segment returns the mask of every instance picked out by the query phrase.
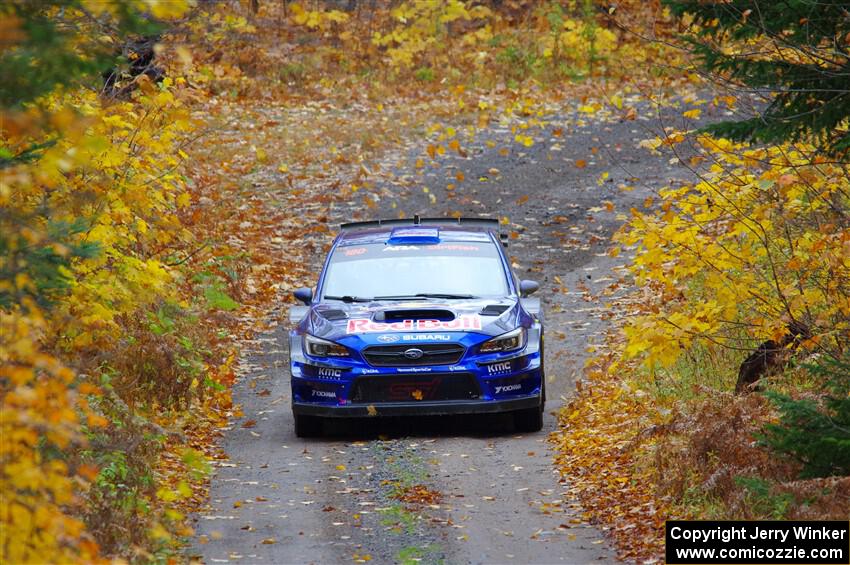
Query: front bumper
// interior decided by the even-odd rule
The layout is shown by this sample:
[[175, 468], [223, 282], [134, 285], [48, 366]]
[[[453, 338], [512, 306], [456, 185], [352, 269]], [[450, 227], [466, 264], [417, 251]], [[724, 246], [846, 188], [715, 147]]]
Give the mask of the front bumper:
[[290, 371], [292, 390], [292, 410], [296, 414], [330, 417], [356, 417], [427, 416], [457, 414], [481, 414], [507, 412], [532, 408], [541, 405], [543, 371], [539, 340], [533, 335], [525, 349], [517, 353], [467, 356], [454, 365], [405, 366], [381, 367], [368, 365], [357, 359], [312, 359], [300, 354], [298, 343], [293, 343]]
[[542, 401], [539, 394], [500, 400], [461, 400], [398, 402], [384, 402], [367, 405], [362, 404], [334, 405], [293, 402], [292, 407], [294, 414], [328, 417], [371, 417], [430, 416], [472, 414], [490, 414], [539, 407]]

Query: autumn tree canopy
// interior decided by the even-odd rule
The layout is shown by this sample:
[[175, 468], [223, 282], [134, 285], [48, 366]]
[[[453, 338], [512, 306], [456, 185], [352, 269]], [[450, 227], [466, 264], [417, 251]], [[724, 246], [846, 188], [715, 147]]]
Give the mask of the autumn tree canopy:
[[677, 16], [691, 20], [694, 25], [685, 37], [705, 72], [710, 76], [729, 82], [733, 88], [753, 92], [764, 99], [767, 105], [758, 115], [743, 120], [722, 122], [708, 127], [707, 131], [738, 141], [743, 140], [768, 143], [814, 139], [819, 148], [828, 152], [843, 154], [850, 150], [850, 132], [846, 123], [850, 112], [850, 53], [848, 45], [850, 34], [850, 14], [847, 3], [841, 0], [796, 0], [785, 2], [758, 0], [736, 0], [729, 2], [706, 2], [698, 0], [664, 0]]

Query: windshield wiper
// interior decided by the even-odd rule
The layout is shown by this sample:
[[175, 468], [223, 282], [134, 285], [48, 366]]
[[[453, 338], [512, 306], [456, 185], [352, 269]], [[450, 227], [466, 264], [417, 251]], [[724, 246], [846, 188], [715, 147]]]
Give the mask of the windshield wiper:
[[416, 293], [418, 294], [404, 295], [380, 296], [375, 297], [375, 300], [403, 300], [419, 298], [455, 299], [471, 299], [478, 298], [477, 296], [469, 294], [436, 293]]
[[326, 295], [322, 298], [329, 300], [336, 300], [341, 301], [346, 303], [363, 302], [370, 302], [374, 300], [372, 298], [360, 297], [348, 295], [338, 296]]

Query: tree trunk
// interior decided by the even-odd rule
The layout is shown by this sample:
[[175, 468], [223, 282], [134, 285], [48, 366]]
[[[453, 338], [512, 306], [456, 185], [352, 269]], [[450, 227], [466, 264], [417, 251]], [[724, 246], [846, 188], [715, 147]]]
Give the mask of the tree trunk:
[[807, 327], [800, 322], [793, 322], [788, 325], [788, 332], [779, 343], [769, 340], [763, 343], [743, 361], [739, 369], [735, 390], [736, 394], [742, 394], [757, 389], [756, 383], [764, 376], [773, 370], [783, 368], [788, 360], [790, 354], [799, 344], [802, 340], [808, 338], [810, 335]]

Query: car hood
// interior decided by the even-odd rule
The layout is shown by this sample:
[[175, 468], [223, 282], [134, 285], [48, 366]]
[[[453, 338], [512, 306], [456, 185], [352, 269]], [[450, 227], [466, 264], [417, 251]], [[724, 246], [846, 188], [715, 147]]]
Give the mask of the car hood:
[[311, 307], [306, 322], [306, 330], [315, 336], [334, 341], [339, 341], [352, 336], [377, 337], [383, 334], [430, 333], [457, 335], [476, 333], [485, 336], [496, 336], [518, 327], [520, 312], [519, 302], [512, 298], [496, 299], [445, 300], [433, 299], [375, 301], [367, 303], [324, 302]]

